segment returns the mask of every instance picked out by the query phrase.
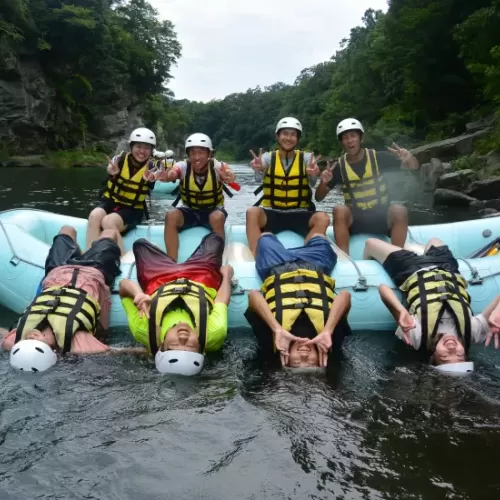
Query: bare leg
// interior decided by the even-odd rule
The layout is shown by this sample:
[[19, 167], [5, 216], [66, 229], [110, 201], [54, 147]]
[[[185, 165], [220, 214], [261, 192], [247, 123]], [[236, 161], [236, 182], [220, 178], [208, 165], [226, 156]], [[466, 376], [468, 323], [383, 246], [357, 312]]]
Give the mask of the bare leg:
[[250, 249], [254, 256], [256, 255], [257, 243], [260, 236], [261, 236], [262, 228], [264, 228], [267, 222], [267, 218], [265, 212], [262, 208], [258, 207], [249, 207], [246, 212], [246, 228], [247, 238]]
[[425, 247], [424, 254], [432, 247], [434, 246], [435, 247], [443, 246], [446, 244], [438, 238], [431, 238], [427, 243]]
[[402, 247], [399, 247], [385, 241], [375, 238], [370, 238], [366, 240], [363, 255], [363, 259], [367, 260], [369, 259], [373, 259], [377, 260], [381, 264], [385, 261], [390, 254], [396, 251], [400, 251]]
[[316, 212], [311, 218], [309, 222], [309, 228], [310, 230], [305, 239], [306, 242], [314, 236], [320, 234], [325, 235], [328, 227], [330, 223], [330, 219], [328, 214], [324, 212]]
[[408, 229], [408, 210], [402, 205], [394, 204], [389, 207], [388, 214], [388, 226], [390, 229], [391, 239], [391, 243], [403, 249], [407, 237]]
[[166, 214], [165, 221], [164, 237], [167, 255], [177, 262], [178, 255], [179, 243], [179, 235], [178, 237], [179, 228], [183, 226], [184, 222], [183, 212], [175, 208], [175, 210], [171, 211]]
[[213, 232], [219, 234], [225, 240], [225, 231], [224, 227], [225, 223], [225, 217], [224, 213], [220, 210], [215, 210], [209, 214], [209, 223], [211, 228]]
[[89, 249], [93, 241], [98, 239], [101, 231], [101, 227], [102, 221], [107, 214], [104, 209], [100, 208], [94, 208], [89, 215], [87, 228], [86, 239], [86, 249]]
[[[111, 213], [113, 214], [106, 215], [102, 221], [102, 226], [103, 230], [110, 230], [115, 231], [119, 234], [123, 233], [126, 229], [123, 219], [117, 213]], [[123, 240], [120, 236], [116, 241], [120, 248], [121, 254], [122, 255], [126, 254]]]
[[350, 208], [345, 205], [337, 205], [333, 211], [333, 217], [334, 235], [336, 243], [340, 249], [349, 255], [349, 237], [350, 239], [349, 229], [352, 224], [352, 214]]
[[75, 228], [71, 226], [67, 225], [65, 225], [60, 229], [59, 234], [64, 234], [69, 236], [72, 240], [76, 242], [77, 238], [77, 232]]

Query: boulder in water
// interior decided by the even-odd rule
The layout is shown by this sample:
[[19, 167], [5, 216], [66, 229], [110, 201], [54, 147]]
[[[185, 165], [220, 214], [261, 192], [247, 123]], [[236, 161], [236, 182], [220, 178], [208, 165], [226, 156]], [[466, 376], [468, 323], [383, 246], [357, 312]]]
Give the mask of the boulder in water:
[[435, 190], [434, 197], [434, 205], [453, 206], [469, 206], [472, 202], [477, 201], [472, 197], [460, 192], [448, 189], [439, 188]]
[[500, 177], [492, 177], [490, 178], [473, 182], [470, 186], [465, 192], [468, 195], [474, 198], [482, 200], [486, 200], [497, 199], [500, 192]]
[[467, 188], [471, 182], [476, 176], [475, 172], [471, 169], [466, 169], [458, 171], [447, 173], [441, 176], [438, 180], [437, 185], [441, 188], [449, 189], [454, 190], [461, 190]]

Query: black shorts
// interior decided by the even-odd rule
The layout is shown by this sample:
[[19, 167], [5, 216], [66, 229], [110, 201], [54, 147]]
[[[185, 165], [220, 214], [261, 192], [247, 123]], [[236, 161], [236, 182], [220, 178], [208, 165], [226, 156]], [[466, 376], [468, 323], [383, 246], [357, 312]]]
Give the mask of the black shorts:
[[125, 234], [133, 229], [142, 222], [144, 211], [137, 209], [116, 204], [113, 200], [107, 198], [103, 198], [96, 208], [101, 208], [108, 214], [115, 213], [119, 215], [122, 219], [125, 226], [125, 231], [122, 233]]
[[261, 207], [265, 212], [267, 220], [262, 232], [269, 232], [275, 234], [287, 230], [292, 231], [304, 237], [310, 232], [309, 224], [311, 219], [316, 212], [313, 210], [303, 210], [299, 209], [285, 210], [279, 210]]
[[210, 229], [210, 225], [209, 220], [210, 214], [216, 211], [219, 211], [223, 213], [225, 220], [228, 215], [226, 211], [223, 207], [218, 207], [211, 209], [202, 210], [198, 210], [183, 206], [176, 209], [182, 212], [184, 220], [184, 225], [179, 229], [187, 229], [195, 227], [204, 227]]
[[58, 234], [54, 238], [45, 263], [45, 276], [55, 268], [66, 265], [76, 265], [94, 267], [103, 273], [107, 285], [111, 288], [116, 277], [121, 273], [120, 266], [120, 249], [116, 242], [109, 238], [102, 238], [93, 242], [91, 247], [83, 254], [77, 243], [69, 236], [65, 234]]
[[407, 279], [416, 272], [425, 267], [436, 266], [443, 270], [454, 273], [459, 273], [459, 266], [457, 261], [447, 245], [435, 247], [432, 245], [424, 255], [418, 255], [413, 252], [404, 249], [391, 253], [383, 263], [384, 268], [394, 282], [399, 288]]
[[371, 234], [390, 235], [390, 230], [388, 226], [388, 206], [383, 207], [366, 210], [355, 210], [351, 209], [352, 219], [352, 224], [349, 229], [350, 234], [370, 233]]

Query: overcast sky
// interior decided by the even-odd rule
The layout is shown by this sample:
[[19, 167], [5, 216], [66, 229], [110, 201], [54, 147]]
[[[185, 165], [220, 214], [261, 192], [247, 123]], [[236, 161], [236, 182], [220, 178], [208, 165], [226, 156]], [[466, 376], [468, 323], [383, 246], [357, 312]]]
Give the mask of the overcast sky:
[[174, 91], [177, 98], [205, 101], [222, 98], [230, 93], [241, 92], [258, 85], [265, 86], [280, 81], [292, 84], [302, 69], [329, 59], [339, 47], [340, 41], [348, 36], [351, 28], [361, 24], [361, 18], [368, 8], [385, 10], [387, 0], [189, 0], [148, 0], [160, 13], [161, 18], [168, 19], [174, 23], [178, 38], [182, 46], [182, 56], [177, 67], [173, 68], [173, 79], [168, 86]]

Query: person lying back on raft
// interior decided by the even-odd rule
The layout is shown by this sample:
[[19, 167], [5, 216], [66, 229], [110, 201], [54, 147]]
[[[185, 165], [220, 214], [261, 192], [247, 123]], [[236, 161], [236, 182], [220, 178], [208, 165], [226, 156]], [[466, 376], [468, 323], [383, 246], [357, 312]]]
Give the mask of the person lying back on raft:
[[426, 245], [424, 255], [420, 255], [377, 239], [368, 239], [365, 244], [364, 259], [372, 258], [381, 263], [398, 288], [403, 292], [408, 308], [403, 306], [391, 288], [384, 284], [379, 287], [380, 295], [384, 303], [391, 312], [398, 324], [396, 335], [406, 343], [422, 354], [429, 363], [442, 371], [465, 372], [473, 370], [473, 363], [467, 361], [470, 344], [484, 342], [487, 347], [495, 334], [495, 347], [498, 347], [498, 335], [500, 331], [500, 297], [495, 298], [480, 315], [473, 316], [470, 305], [471, 300], [467, 290], [467, 282], [460, 273], [458, 263], [447, 246], [438, 239], [431, 239]]
[[313, 234], [301, 247], [286, 249], [276, 236], [269, 233], [263, 233], [257, 242], [256, 269], [263, 282], [262, 293], [256, 290], [249, 292], [249, 305], [245, 315], [259, 342], [262, 351], [277, 360], [280, 359], [282, 366], [293, 368], [310, 368], [327, 367], [333, 341], [336, 351], [341, 345], [345, 336], [351, 333], [347, 320], [347, 315], [350, 308], [350, 293], [344, 290], [334, 297], [335, 283], [330, 276], [337, 262], [337, 256], [323, 234]]
[[139, 284], [126, 279], [120, 281], [120, 293], [131, 331], [136, 341], [147, 347], [155, 358], [156, 367], [160, 373], [173, 373], [185, 375], [195, 375], [203, 369], [205, 352], [220, 350], [227, 335], [227, 309], [231, 294], [231, 280], [233, 272], [232, 266], [222, 266], [222, 257], [224, 249], [224, 240], [217, 233], [210, 233], [204, 237], [198, 247], [186, 262], [179, 264], [159, 248], [144, 239], [137, 240], [133, 246]]
[[77, 233], [75, 229], [65, 225], [54, 238], [45, 263], [45, 277], [41, 285], [41, 291], [26, 309], [15, 329], [5, 335], [3, 343], [3, 349], [11, 350], [11, 364], [18, 369], [32, 371], [42, 371], [53, 365], [56, 359], [54, 349], [63, 354], [67, 352], [79, 354], [108, 352], [111, 348], [105, 345], [95, 338], [98, 325], [107, 330], [110, 306], [111, 288], [115, 279], [120, 273], [120, 249], [116, 241], [120, 236], [116, 230], [105, 230], [86, 252], [82, 253], [76, 242]]

